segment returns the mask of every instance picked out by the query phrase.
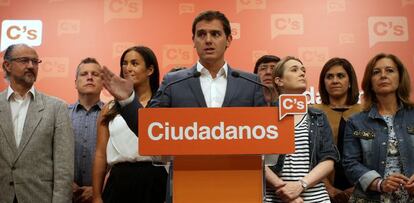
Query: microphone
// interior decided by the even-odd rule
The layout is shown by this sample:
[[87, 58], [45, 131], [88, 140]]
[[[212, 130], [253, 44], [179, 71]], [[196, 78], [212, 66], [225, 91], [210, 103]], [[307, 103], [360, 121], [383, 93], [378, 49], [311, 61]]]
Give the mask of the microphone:
[[[236, 71], [232, 71], [231, 75], [236, 78], [241, 78], [246, 80], [250, 82], [260, 86], [263, 87], [270, 92], [272, 99], [273, 97], [273, 93], [272, 89], [267, 86], [262, 84], [262, 83], [256, 81], [242, 75], [238, 72]], [[270, 102], [267, 102], [267, 105], [270, 106]]]
[[[186, 77], [179, 79], [167, 84], [161, 92], [161, 97], [162, 99], [165, 95], [165, 92], [167, 88], [172, 86], [183, 81], [187, 80], [191, 78], [197, 78], [201, 76], [201, 73], [198, 71], [196, 71]], [[160, 108], [161, 107], [167, 107], [170, 106], [165, 103], [165, 102], [161, 102]]]

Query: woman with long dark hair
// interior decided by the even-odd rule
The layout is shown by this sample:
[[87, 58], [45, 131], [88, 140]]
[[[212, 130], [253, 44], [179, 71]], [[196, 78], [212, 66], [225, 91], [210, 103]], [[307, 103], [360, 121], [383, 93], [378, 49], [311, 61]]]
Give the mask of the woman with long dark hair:
[[[358, 113], [362, 110], [362, 106], [358, 104], [359, 96], [359, 90], [355, 71], [351, 63], [347, 59], [335, 57], [326, 62], [321, 71], [319, 79], [319, 91], [322, 102], [322, 104], [313, 105], [313, 107], [322, 110], [327, 115], [330, 126], [332, 128], [333, 134], [334, 142], [338, 148], [341, 158], [342, 156], [345, 125], [349, 117], [356, 113]], [[354, 185], [345, 178], [344, 171], [340, 163], [336, 163], [334, 167], [335, 169], [324, 182], [332, 202], [335, 203], [345, 203], [349, 200]]]
[[[98, 120], [98, 133], [96, 153], [93, 170], [93, 190], [94, 202], [129, 202], [152, 203], [161, 203], [165, 201], [167, 174], [164, 166], [154, 166], [152, 161], [158, 161], [157, 157], [145, 156], [138, 155], [138, 137], [129, 128], [125, 121], [120, 115], [120, 105], [113, 100], [104, 107]], [[121, 69], [120, 77], [133, 81], [136, 98], [143, 106], [147, 105], [155, 93], [159, 86], [159, 69], [156, 57], [152, 50], [143, 46], [136, 46], [128, 49], [122, 54], [120, 62]], [[104, 189], [102, 193], [105, 176], [109, 165], [110, 172]]]

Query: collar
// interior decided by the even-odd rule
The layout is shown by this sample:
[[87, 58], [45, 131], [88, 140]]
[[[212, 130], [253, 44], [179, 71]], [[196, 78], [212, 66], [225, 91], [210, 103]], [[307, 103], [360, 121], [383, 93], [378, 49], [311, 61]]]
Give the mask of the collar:
[[[73, 109], [76, 111], [80, 110], [81, 109], [85, 109], [82, 104], [80, 104], [79, 100], [73, 105]], [[100, 99], [96, 104], [91, 107], [91, 110], [95, 108], [98, 108], [100, 110], [103, 108], [104, 104]]]
[[[12, 98], [12, 95], [14, 99], [15, 96], [19, 96], [20, 98], [20, 95], [13, 90], [9, 84], [7, 91], [7, 97], [6, 97], [9, 102], [11, 96]], [[35, 97], [35, 90], [33, 85], [26, 94], [27, 96], [27, 94], [31, 95], [31, 97], [34, 101]]]
[[[211, 75], [209, 71], [198, 61], [197, 62], [196, 68], [201, 74], [201, 75], [205, 76], [206, 75]], [[227, 62], [225, 62], [221, 69], [218, 71], [217, 76], [222, 76], [222, 75], [226, 78], [228, 74], [228, 66]]]
[[[370, 109], [368, 115], [370, 118], [381, 118], [384, 117], [380, 115], [378, 111], [378, 109], [376, 105], [377, 104], [372, 104]], [[398, 107], [396, 113], [396, 114], [401, 110], [404, 108], [404, 104], [400, 101], [398, 103]]]

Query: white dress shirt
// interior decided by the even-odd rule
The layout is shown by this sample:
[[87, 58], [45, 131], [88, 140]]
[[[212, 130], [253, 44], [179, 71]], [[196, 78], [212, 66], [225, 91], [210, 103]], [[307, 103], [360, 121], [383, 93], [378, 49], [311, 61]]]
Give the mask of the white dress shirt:
[[33, 100], [35, 96], [34, 87], [32, 86], [30, 90], [24, 95], [23, 96], [16, 92], [9, 86], [8, 89], [7, 96], [7, 100], [9, 101], [11, 109], [13, 127], [16, 144], [17, 148], [19, 146], [22, 136], [22, 134], [26, 117], [28, 108], [31, 100]]
[[221, 69], [218, 72], [215, 78], [213, 78], [209, 71], [199, 62], [197, 62], [197, 70], [201, 73], [200, 77], [200, 81], [201, 87], [205, 100], [207, 107], [221, 107], [223, 103], [226, 91], [227, 85], [227, 83], [228, 67], [226, 62]]
[[[207, 107], [222, 107], [226, 91], [227, 85], [228, 66], [226, 62], [219, 71], [214, 79], [212, 77], [209, 71], [199, 62], [197, 62], [196, 69], [201, 73], [200, 78], [200, 83]], [[132, 102], [135, 96], [135, 92], [133, 91], [129, 98], [122, 100], [118, 101], [122, 107], [123, 107]]]

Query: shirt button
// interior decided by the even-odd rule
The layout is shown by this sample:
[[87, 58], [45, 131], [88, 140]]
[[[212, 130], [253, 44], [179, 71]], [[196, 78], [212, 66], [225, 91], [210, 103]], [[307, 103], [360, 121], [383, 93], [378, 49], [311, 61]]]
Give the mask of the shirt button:
[[88, 126], [85, 126], [85, 128], [88, 128]]
[[13, 180], [12, 182], [11, 180], [9, 183], [10, 186], [13, 186], [14, 184]]
[[382, 145], [386, 145], [385, 141], [384, 143], [383, 141]]
[[384, 165], [386, 163], [384, 161], [380, 161], [382, 162], [380, 163]]
[[10, 169], [15, 170], [17, 168], [14, 166]]

